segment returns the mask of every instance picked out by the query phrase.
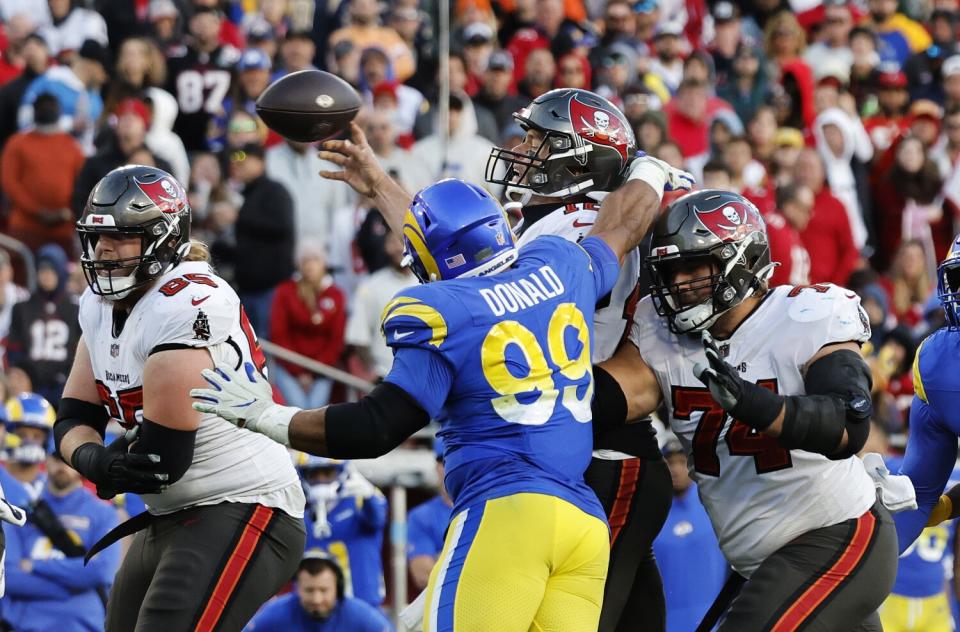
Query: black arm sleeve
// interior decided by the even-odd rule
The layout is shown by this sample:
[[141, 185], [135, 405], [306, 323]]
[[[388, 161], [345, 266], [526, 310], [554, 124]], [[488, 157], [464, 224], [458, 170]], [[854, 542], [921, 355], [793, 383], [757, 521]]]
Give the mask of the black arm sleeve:
[[54, 427], [55, 449], [59, 454], [62, 438], [72, 429], [81, 425], [93, 428], [103, 439], [109, 417], [104, 407], [101, 405], [74, 398], [67, 397], [60, 400], [58, 412]]
[[594, 395], [591, 407], [593, 420], [593, 430], [595, 438], [609, 430], [621, 426], [626, 422], [627, 410], [627, 403], [625, 395], [618, 382], [602, 367], [593, 365]]
[[[872, 413], [871, 392], [872, 380], [869, 368], [861, 356], [852, 350], [842, 349], [824, 356], [809, 366], [804, 381], [807, 396], [788, 396], [780, 441], [785, 447], [802, 449], [819, 453], [834, 459], [843, 459], [856, 454], [862, 449], [869, 433], [869, 420]], [[837, 447], [842, 439], [844, 430], [847, 434], [847, 445], [838, 452]]]
[[384, 455], [399, 445], [411, 435], [428, 424], [431, 418], [408, 393], [399, 387], [388, 382], [383, 382], [358, 402], [330, 405], [325, 412], [326, 434], [325, 438], [328, 456], [341, 459], [374, 458]]
[[157, 470], [168, 475], [167, 484], [172, 484], [183, 476], [192, 463], [197, 430], [189, 431], [173, 429], [144, 418], [140, 427], [139, 436], [130, 451], [140, 454], [157, 454], [160, 458]]

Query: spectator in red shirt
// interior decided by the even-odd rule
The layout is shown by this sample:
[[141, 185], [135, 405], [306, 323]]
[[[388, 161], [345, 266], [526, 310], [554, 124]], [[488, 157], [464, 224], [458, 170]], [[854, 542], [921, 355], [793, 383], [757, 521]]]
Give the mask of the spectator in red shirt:
[[[270, 322], [271, 340], [278, 345], [327, 365], [336, 365], [344, 348], [344, 334], [346, 319], [345, 297], [327, 272], [325, 258], [321, 248], [309, 243], [300, 243], [299, 275], [278, 285], [273, 300]], [[288, 405], [304, 408], [324, 407], [329, 401], [332, 382], [292, 363], [278, 360], [273, 372], [275, 381]]]
[[770, 246], [771, 260], [780, 263], [771, 278], [770, 285], [809, 285], [810, 258], [799, 234], [806, 229], [810, 221], [814, 202], [814, 196], [810, 188], [802, 184], [790, 183], [778, 188], [776, 194], [777, 207], [781, 210], [764, 214]]
[[717, 111], [733, 109], [726, 102], [716, 96], [710, 96], [708, 84], [700, 81], [685, 79], [681, 83], [675, 96], [666, 106], [668, 136], [678, 144], [685, 158], [698, 155], [708, 151], [709, 147], [708, 135], [710, 122]]
[[909, 127], [909, 121], [905, 115], [909, 101], [909, 94], [906, 75], [898, 69], [885, 66], [877, 77], [877, 101], [880, 111], [865, 121], [864, 126], [870, 136], [875, 148], [879, 152], [883, 152], [890, 148]]
[[814, 195], [813, 210], [807, 227], [800, 231], [801, 240], [811, 259], [810, 283], [830, 282], [839, 285], [845, 285], [850, 274], [857, 266], [859, 254], [855, 246], [844, 206], [830, 192], [825, 183], [825, 175], [822, 160], [815, 149], [806, 148], [798, 155], [794, 176], [795, 181], [810, 188]]
[[924, 325], [923, 309], [933, 290], [933, 286], [927, 261], [929, 258], [921, 241], [914, 238], [901, 242], [888, 272], [880, 278], [879, 282], [886, 292], [889, 300], [891, 312], [899, 325], [903, 325], [911, 329]]

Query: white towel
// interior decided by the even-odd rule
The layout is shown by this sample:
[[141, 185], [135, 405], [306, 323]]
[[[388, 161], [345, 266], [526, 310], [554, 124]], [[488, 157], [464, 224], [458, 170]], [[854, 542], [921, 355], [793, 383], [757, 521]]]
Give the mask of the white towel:
[[891, 475], [881, 456], [876, 453], [868, 453], [861, 458], [868, 473], [874, 481], [875, 487], [879, 490], [881, 502], [892, 513], [909, 510], [914, 510], [918, 508], [914, 487], [908, 477], [904, 475]]
[[417, 597], [414, 601], [401, 611], [398, 616], [400, 620], [407, 628], [411, 632], [422, 632], [423, 628], [423, 621], [425, 612], [426, 596], [426, 589], [424, 589]]

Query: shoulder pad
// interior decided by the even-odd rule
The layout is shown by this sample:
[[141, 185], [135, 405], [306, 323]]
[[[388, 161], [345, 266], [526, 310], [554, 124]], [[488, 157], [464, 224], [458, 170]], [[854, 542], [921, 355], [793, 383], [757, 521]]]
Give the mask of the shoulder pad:
[[922, 342], [916, 353], [913, 368], [914, 391], [921, 400], [927, 402], [929, 393], [936, 391], [960, 392], [960, 370], [958, 370], [958, 358], [960, 358], [960, 332], [943, 328], [933, 333]]
[[149, 298], [149, 320], [155, 325], [146, 329], [143, 335], [147, 342], [147, 352], [159, 345], [172, 344], [200, 347], [212, 346], [225, 341], [240, 319], [240, 300], [230, 286], [222, 279], [210, 273], [191, 273], [185, 270], [186, 274], [170, 275], [162, 285], [150, 291], [145, 299]]
[[787, 292], [788, 314], [791, 320], [802, 323], [823, 323], [826, 340], [822, 341], [823, 345], [842, 342], [866, 342], [870, 337], [871, 331], [868, 317], [860, 305], [860, 298], [855, 292], [832, 284], [825, 283], [806, 286], [786, 286], [776, 289]]
[[387, 304], [381, 316], [381, 331], [389, 347], [422, 347], [440, 349], [447, 340], [448, 332], [448, 322], [439, 309], [431, 305], [418, 295], [426, 293], [427, 285], [403, 291]]

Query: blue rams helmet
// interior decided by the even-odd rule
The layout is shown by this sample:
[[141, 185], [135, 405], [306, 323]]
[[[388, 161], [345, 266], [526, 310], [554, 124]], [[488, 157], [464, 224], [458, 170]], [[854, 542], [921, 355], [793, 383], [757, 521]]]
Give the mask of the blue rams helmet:
[[315, 470], [324, 469], [333, 470], [339, 479], [345, 474], [348, 461], [334, 459], [312, 455], [302, 452], [298, 452], [294, 458], [294, 464], [297, 470], [302, 474]]
[[960, 328], [960, 235], [956, 236], [945, 258], [938, 267], [938, 282], [937, 293], [942, 306], [945, 312], [947, 323], [951, 328]]
[[56, 418], [55, 411], [48, 401], [40, 395], [28, 392], [12, 397], [6, 404], [6, 417], [8, 425], [12, 429], [22, 426], [38, 428], [51, 432]]
[[500, 204], [483, 188], [455, 179], [445, 179], [423, 189], [415, 196], [405, 217], [402, 232], [405, 249], [405, 262], [422, 283], [466, 277], [486, 276], [510, 266], [517, 259], [517, 249], [507, 216]]

